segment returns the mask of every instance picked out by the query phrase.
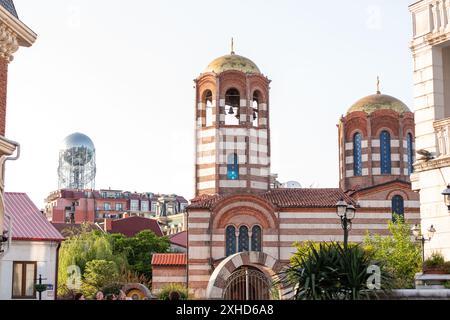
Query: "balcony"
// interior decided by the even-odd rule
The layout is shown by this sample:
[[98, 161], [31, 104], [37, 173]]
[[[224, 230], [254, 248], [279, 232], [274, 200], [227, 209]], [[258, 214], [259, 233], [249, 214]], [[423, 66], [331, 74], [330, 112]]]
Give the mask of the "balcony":
[[437, 154], [438, 157], [450, 157], [450, 118], [444, 118], [446, 119], [439, 120], [434, 122], [434, 127], [438, 145]]

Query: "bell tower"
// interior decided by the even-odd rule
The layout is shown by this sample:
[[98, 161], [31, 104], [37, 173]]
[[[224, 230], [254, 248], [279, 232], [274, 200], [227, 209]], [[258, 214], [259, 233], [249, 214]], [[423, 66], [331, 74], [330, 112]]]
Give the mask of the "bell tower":
[[196, 166], [195, 170], [196, 188], [196, 196], [218, 194], [223, 195], [239, 193], [261, 193], [269, 190], [270, 174], [270, 138], [269, 115], [269, 89], [270, 80], [262, 74], [256, 64], [250, 60], [235, 53], [232, 42], [230, 54], [218, 58], [211, 62], [195, 81], [196, 95]]

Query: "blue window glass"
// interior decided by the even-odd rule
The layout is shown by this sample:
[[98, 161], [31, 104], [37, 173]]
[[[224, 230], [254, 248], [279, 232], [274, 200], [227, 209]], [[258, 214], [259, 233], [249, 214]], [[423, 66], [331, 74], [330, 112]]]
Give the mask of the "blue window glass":
[[239, 178], [239, 172], [238, 157], [236, 153], [235, 153], [228, 155], [227, 164], [227, 178], [230, 180], [238, 180]]
[[359, 132], [354, 135], [353, 144], [353, 156], [354, 176], [362, 176], [362, 136]]
[[380, 150], [381, 156], [380, 154], [381, 160], [381, 174], [391, 174], [391, 138], [389, 132], [385, 131], [382, 131], [380, 137]]
[[228, 226], [226, 229], [226, 256], [229, 256], [235, 253], [236, 253], [236, 236], [235, 227], [233, 226]]
[[248, 228], [245, 226], [241, 226], [239, 229], [239, 239], [238, 248], [239, 252], [249, 251], [249, 239]]
[[259, 226], [255, 226], [252, 228], [251, 245], [251, 250], [254, 251], [261, 251], [261, 246], [262, 238], [261, 227]]
[[402, 196], [398, 195], [397, 195], [392, 198], [392, 207], [393, 219], [395, 222], [396, 217], [395, 215], [399, 216], [403, 218], [404, 218], [404, 200]]
[[408, 173], [411, 174], [412, 174], [414, 169], [413, 166], [414, 159], [413, 142], [413, 138], [411, 133], [410, 132], [407, 136], [407, 146], [408, 164]]

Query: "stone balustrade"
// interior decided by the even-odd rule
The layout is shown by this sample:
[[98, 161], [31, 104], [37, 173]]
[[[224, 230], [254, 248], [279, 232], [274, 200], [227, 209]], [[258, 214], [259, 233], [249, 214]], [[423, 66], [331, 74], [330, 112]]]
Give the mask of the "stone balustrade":
[[411, 6], [413, 12], [414, 30], [414, 37], [419, 37], [424, 35], [430, 33], [438, 35], [450, 31], [450, 0], [430, 0], [426, 1], [419, 2]]

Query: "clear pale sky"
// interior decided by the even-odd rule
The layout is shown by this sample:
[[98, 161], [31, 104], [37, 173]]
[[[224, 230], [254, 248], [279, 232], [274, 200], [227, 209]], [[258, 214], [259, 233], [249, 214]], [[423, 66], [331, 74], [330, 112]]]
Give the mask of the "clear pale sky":
[[21, 160], [6, 163], [6, 191], [27, 192], [38, 207], [43, 207], [45, 197], [57, 188], [58, 151], [62, 138], [74, 132], [86, 133], [94, 141], [97, 153], [97, 188], [104, 188], [181, 194], [190, 200], [194, 192], [194, 80], [214, 58], [229, 53], [230, 37], [235, 37], [235, 53], [251, 58], [272, 81], [271, 92], [272, 172], [279, 173], [279, 181], [297, 180], [305, 187], [338, 187], [338, 166], [337, 125], [339, 117], [357, 100], [376, 91], [376, 76], [380, 74], [382, 92], [398, 97], [412, 108], [412, 59], [409, 47], [412, 26], [408, 7], [413, 0], [334, 0], [315, 1], [293, 0], [191, 0], [130, 0], [126, 1], [108, 0], [14, 0], [19, 17], [39, 35], [34, 47], [20, 49], [10, 66], [6, 137], [22, 144]]

